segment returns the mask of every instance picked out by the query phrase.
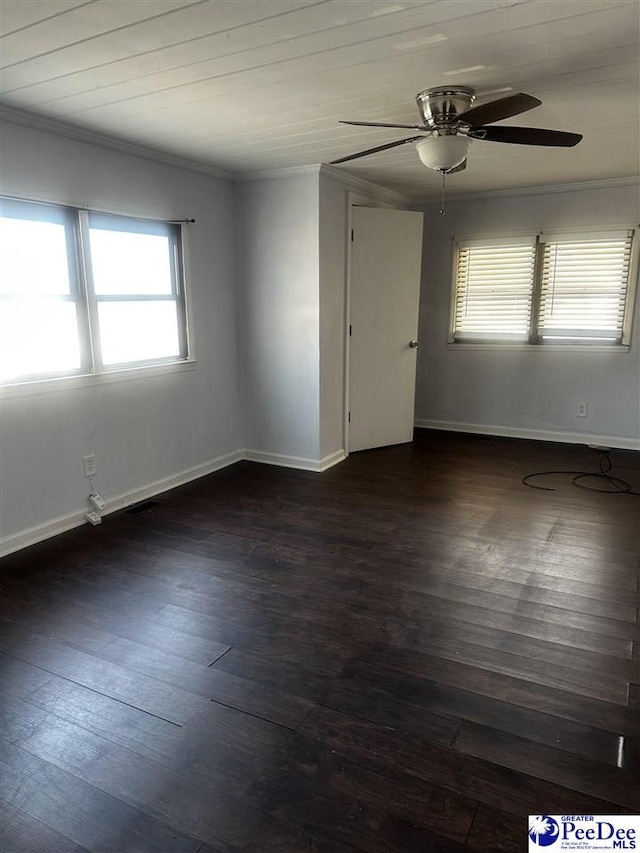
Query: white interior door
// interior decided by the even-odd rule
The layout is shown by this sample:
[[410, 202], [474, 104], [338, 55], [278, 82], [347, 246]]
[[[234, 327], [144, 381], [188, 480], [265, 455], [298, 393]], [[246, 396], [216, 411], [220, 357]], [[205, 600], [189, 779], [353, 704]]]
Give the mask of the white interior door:
[[411, 346], [417, 337], [421, 264], [423, 216], [419, 212], [361, 207], [353, 207], [350, 279], [349, 396], [349, 451], [409, 442], [413, 435], [416, 362], [417, 349]]

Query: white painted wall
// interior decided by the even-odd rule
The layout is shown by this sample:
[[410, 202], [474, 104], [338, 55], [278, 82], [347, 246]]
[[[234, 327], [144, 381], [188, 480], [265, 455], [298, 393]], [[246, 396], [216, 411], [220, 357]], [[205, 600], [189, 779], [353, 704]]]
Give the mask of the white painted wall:
[[82, 456], [95, 451], [99, 473], [94, 483], [107, 502], [141, 492], [150, 484], [178, 479], [184, 473], [195, 476], [243, 447], [239, 400], [236, 351], [236, 311], [233, 258], [233, 186], [225, 181], [22, 126], [7, 124], [2, 128], [2, 193], [135, 215], [172, 219], [194, 217], [198, 220], [186, 230], [189, 312], [196, 366], [190, 371], [81, 388], [5, 398], [0, 405], [1, 446], [0, 533], [8, 542], [27, 541], [57, 519], [73, 519], [86, 508], [87, 483], [82, 473]]
[[319, 215], [318, 175], [316, 170], [308, 173], [236, 184], [236, 243], [240, 293], [238, 339], [241, 364], [241, 385], [247, 449], [254, 458], [292, 464], [315, 463], [319, 461]]
[[[524, 350], [455, 350], [447, 347], [449, 320], [453, 238], [462, 235], [485, 235], [506, 234], [526, 230], [576, 228], [639, 223], [639, 186], [620, 185], [604, 188], [448, 201], [445, 217], [439, 215], [439, 204], [425, 206], [425, 232], [416, 410], [418, 424], [574, 441], [596, 437], [620, 446], [640, 448], [640, 293], [637, 303], [631, 352], [556, 352], [534, 347]], [[589, 402], [589, 418], [575, 418], [576, 401]]]

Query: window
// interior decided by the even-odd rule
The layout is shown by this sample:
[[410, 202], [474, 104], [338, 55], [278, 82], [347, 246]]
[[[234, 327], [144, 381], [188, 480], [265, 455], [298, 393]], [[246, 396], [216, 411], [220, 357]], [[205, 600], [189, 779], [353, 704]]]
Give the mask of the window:
[[0, 211], [0, 380], [10, 382], [91, 373], [182, 360], [187, 358], [186, 327], [179, 226], [169, 223], [140, 220], [61, 207], [4, 199]]
[[461, 242], [456, 248], [451, 341], [462, 343], [496, 343], [629, 345], [634, 283], [636, 277], [632, 230], [565, 234], [544, 234], [537, 237]]
[[606, 343], [623, 343], [625, 311], [628, 295], [633, 231], [603, 235], [561, 235], [545, 237], [541, 269], [541, 286], [538, 334], [543, 340]]
[[532, 286], [535, 258], [535, 240], [519, 241], [495, 243], [476, 242], [459, 247], [458, 252], [454, 320], [455, 338], [463, 340], [526, 340], [528, 336], [532, 297]]

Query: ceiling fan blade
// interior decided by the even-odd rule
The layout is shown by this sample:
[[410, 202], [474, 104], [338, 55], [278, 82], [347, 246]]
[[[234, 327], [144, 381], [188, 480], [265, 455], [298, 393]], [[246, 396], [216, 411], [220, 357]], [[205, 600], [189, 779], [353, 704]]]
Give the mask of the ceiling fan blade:
[[394, 124], [377, 122], [347, 121], [341, 121], [337, 122], [342, 124], [359, 126], [393, 128], [406, 129], [429, 130], [428, 126], [422, 125]]
[[453, 168], [446, 172], [446, 176], [465, 170], [467, 167], [467, 159], [465, 158], [459, 165]]
[[491, 123], [509, 118], [537, 107], [542, 103], [538, 98], [522, 93], [516, 94], [473, 107], [458, 115], [456, 120], [470, 125], [474, 127]]
[[344, 157], [331, 161], [330, 160], [330, 165], [338, 164], [359, 158], [381, 151], [402, 145], [408, 143], [413, 142], [423, 137], [419, 136], [412, 137], [399, 140], [372, 148]]
[[583, 138], [581, 134], [545, 129], [522, 127], [497, 126], [499, 127], [473, 127], [468, 134], [471, 138], [507, 143], [556, 147], [572, 147], [578, 144]]

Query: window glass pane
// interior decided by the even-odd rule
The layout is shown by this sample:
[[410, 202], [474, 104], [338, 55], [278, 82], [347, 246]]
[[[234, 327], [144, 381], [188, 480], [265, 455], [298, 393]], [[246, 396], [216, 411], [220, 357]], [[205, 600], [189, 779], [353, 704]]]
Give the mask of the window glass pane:
[[74, 372], [80, 368], [81, 362], [75, 303], [54, 299], [7, 299], [0, 302], [0, 379], [7, 380], [25, 376], [54, 374]]
[[24, 219], [1, 217], [0, 222], [0, 294], [22, 296], [44, 295], [49, 296], [70, 294], [70, 289], [65, 227], [61, 224]]
[[103, 363], [108, 366], [125, 363], [180, 356], [180, 344], [176, 304], [172, 301], [155, 301], [129, 302], [103, 302], [98, 304], [101, 349]]
[[165, 235], [139, 233], [117, 230], [90, 228], [90, 246], [94, 288], [96, 295], [168, 295], [172, 293], [171, 256], [171, 247], [169, 238]]

